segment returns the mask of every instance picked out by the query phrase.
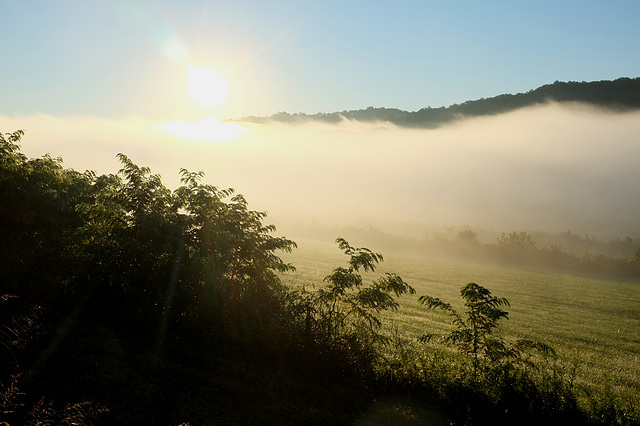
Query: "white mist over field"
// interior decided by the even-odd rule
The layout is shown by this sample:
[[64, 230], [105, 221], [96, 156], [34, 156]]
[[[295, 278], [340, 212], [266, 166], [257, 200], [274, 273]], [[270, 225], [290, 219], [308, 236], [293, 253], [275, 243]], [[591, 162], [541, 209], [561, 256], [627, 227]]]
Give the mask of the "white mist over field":
[[162, 131], [163, 126], [140, 119], [109, 120], [81, 117], [57, 118], [48, 116], [0, 117], [0, 132], [24, 129], [23, 152], [31, 158], [46, 154], [63, 157], [65, 166], [79, 170], [92, 169], [102, 173], [118, 171], [117, 152], [123, 152], [138, 164], [161, 174], [166, 185], [175, 189], [180, 167], [206, 172], [204, 181], [220, 187], [232, 187], [246, 196], [252, 209], [268, 211], [275, 225], [293, 222], [344, 225], [372, 225], [391, 231], [416, 226], [469, 226], [500, 231], [570, 231], [605, 236], [640, 236], [640, 113], [612, 113], [577, 104], [547, 104], [501, 115], [463, 120], [435, 129], [405, 129], [386, 123], [367, 124], [352, 122], [337, 124], [310, 123], [297, 125], [236, 123], [238, 132], [225, 130], [220, 137], [212, 136], [208, 142], [185, 140]]

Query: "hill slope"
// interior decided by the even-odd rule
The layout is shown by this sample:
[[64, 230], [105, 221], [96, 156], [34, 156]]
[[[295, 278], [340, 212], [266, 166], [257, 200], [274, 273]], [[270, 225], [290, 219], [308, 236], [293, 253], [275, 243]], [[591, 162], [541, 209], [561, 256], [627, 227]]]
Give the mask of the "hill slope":
[[379, 108], [369, 107], [365, 109], [328, 113], [309, 114], [280, 112], [268, 117], [246, 117], [241, 120], [261, 123], [271, 121], [290, 123], [298, 123], [306, 121], [316, 121], [336, 123], [345, 119], [366, 122], [387, 121], [402, 127], [434, 128], [461, 118], [497, 114], [550, 101], [563, 102], [582, 102], [609, 109], [619, 110], [640, 109], [640, 78], [622, 78], [612, 81], [578, 82], [555, 82], [524, 93], [512, 94], [504, 94], [490, 98], [469, 101], [447, 107], [432, 108], [428, 107], [412, 112], [391, 108]]

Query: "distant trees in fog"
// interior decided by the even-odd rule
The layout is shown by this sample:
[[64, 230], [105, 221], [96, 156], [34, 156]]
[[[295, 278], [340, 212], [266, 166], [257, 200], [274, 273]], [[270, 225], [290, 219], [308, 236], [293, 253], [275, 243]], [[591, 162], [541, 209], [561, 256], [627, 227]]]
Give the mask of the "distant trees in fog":
[[431, 242], [436, 244], [436, 248], [449, 254], [474, 260], [489, 261], [549, 269], [580, 274], [591, 274], [640, 279], [640, 240], [628, 237], [602, 241], [587, 236], [583, 237], [568, 231], [557, 234], [539, 233], [539, 238], [548, 244], [541, 248], [530, 233], [523, 231], [502, 232], [496, 239], [495, 244], [480, 243], [475, 232], [469, 229], [463, 229], [452, 238], [447, 238], [441, 235], [434, 238]]

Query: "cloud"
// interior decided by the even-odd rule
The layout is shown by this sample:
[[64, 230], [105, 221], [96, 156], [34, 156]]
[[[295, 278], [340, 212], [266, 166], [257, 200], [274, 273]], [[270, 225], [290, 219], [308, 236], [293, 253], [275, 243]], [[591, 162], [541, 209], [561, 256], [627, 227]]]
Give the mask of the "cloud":
[[640, 225], [640, 169], [636, 164], [640, 154], [640, 112], [613, 114], [581, 105], [549, 104], [496, 116], [465, 120], [437, 129], [402, 129], [386, 123], [369, 124], [350, 122], [335, 124], [268, 125], [246, 124], [236, 139], [225, 143], [206, 143], [181, 139], [162, 132], [158, 124], [136, 119], [108, 120], [86, 117], [56, 118], [42, 115], [25, 117], [0, 117], [1, 131], [6, 132], [21, 128], [26, 130], [22, 151], [29, 156], [51, 155], [64, 157], [66, 165], [80, 170], [94, 169], [101, 173], [117, 171], [116, 153], [123, 152], [135, 162], [161, 174], [169, 187], [177, 186], [179, 168], [206, 171], [206, 181], [220, 187], [234, 187], [246, 196], [252, 208], [269, 211], [273, 221], [315, 221], [347, 225], [409, 223], [449, 226], [470, 225], [499, 231], [522, 230], [571, 231], [615, 236], [638, 235]]

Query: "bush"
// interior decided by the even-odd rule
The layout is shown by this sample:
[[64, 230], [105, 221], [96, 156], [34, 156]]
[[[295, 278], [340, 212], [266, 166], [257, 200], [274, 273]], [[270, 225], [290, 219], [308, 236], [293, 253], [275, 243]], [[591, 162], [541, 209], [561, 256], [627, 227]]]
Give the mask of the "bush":
[[414, 294], [415, 290], [395, 274], [389, 273], [366, 286], [360, 272], [374, 272], [379, 262], [383, 261], [382, 255], [365, 248], [354, 248], [343, 238], [338, 238], [336, 242], [338, 246], [349, 258], [347, 262], [348, 267], [339, 267], [324, 278], [325, 285], [318, 289], [310, 290], [306, 288], [292, 289], [287, 294], [287, 310], [293, 314], [292, 322], [297, 325], [301, 343], [312, 351], [334, 358], [346, 367], [362, 376], [371, 374], [373, 365], [379, 354], [377, 347], [388, 339], [379, 332], [381, 325], [380, 312], [388, 310], [397, 310], [398, 306], [395, 298], [405, 294]]

